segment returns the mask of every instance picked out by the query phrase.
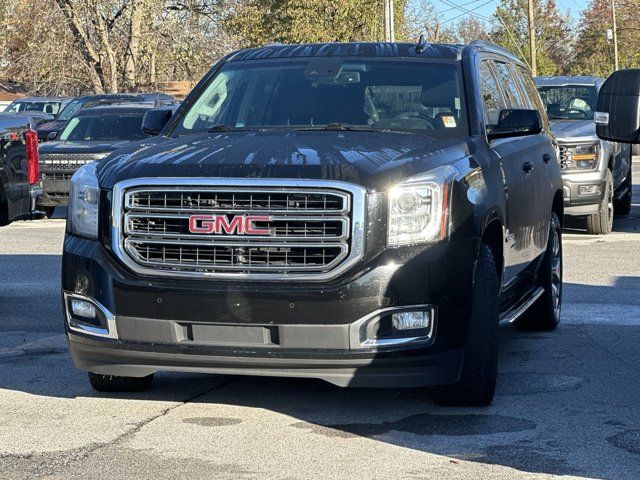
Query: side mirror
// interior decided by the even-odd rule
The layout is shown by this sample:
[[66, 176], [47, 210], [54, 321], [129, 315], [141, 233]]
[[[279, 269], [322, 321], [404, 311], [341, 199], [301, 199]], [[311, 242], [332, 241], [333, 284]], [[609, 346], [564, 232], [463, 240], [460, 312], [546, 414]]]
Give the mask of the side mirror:
[[166, 124], [167, 124], [173, 113], [173, 110], [169, 109], [154, 109], [146, 112], [143, 118], [141, 130], [148, 135], [159, 135]]
[[542, 122], [540, 114], [538, 110], [520, 109], [505, 109], [500, 112], [498, 123], [488, 131], [488, 136], [489, 140], [500, 138], [515, 137], [519, 136], [534, 135], [541, 133], [542, 129]]
[[48, 134], [46, 138], [47, 138], [47, 141], [51, 141], [55, 140], [58, 134], [58, 132], [53, 131]]
[[640, 143], [640, 69], [627, 69], [617, 71], [610, 75], [602, 86], [599, 92], [596, 111], [594, 116], [597, 136], [602, 139], [626, 143]]

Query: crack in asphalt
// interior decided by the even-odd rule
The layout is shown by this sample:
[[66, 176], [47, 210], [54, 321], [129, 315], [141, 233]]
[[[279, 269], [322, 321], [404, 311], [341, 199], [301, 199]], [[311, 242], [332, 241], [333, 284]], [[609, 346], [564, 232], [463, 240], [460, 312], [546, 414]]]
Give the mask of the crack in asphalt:
[[231, 378], [214, 386], [206, 389], [162, 410], [157, 414], [150, 417], [142, 421], [134, 423], [131, 428], [109, 441], [103, 442], [92, 442], [82, 447], [60, 452], [17, 454], [0, 454], [0, 465], [5, 460], [11, 460], [18, 461], [25, 460], [29, 461], [35, 458], [51, 457], [48, 462], [43, 463], [38, 462], [36, 466], [39, 468], [39, 472], [33, 472], [33, 476], [42, 476], [55, 475], [56, 471], [67, 467], [75, 463], [85, 460], [92, 454], [104, 448], [117, 446], [136, 434], [143, 428], [156, 420], [165, 416], [171, 412], [190, 403], [197, 399], [222, 388], [237, 380], [238, 379]]

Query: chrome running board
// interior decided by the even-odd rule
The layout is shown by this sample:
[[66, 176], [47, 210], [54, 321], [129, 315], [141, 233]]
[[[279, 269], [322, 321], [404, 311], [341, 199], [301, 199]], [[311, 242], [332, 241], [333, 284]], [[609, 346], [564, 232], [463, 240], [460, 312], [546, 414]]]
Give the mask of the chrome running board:
[[517, 320], [532, 304], [541, 297], [545, 290], [541, 287], [537, 287], [528, 295], [524, 298], [528, 298], [526, 301], [516, 304], [513, 308], [506, 312], [501, 316], [499, 320], [499, 324], [502, 325], [510, 324]]

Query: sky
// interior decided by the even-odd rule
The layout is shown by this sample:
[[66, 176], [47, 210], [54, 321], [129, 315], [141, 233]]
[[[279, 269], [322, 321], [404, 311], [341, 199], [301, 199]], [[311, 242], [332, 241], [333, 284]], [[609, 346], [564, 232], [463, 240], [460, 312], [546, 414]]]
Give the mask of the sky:
[[[494, 11], [496, 6], [500, 3], [499, 0], [431, 0], [431, 1], [443, 21], [452, 20], [459, 15], [465, 15], [463, 10], [471, 10], [475, 13], [489, 18]], [[570, 12], [574, 18], [578, 18], [580, 11], [587, 6], [588, 0], [555, 0], [558, 7], [564, 11]], [[461, 8], [457, 9], [451, 6], [452, 4]], [[458, 18], [464, 18], [461, 16]]]

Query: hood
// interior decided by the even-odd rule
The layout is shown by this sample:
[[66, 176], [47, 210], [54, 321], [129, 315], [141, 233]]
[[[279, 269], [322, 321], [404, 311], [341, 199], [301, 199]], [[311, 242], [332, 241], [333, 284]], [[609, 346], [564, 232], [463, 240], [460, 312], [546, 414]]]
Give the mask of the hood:
[[437, 140], [423, 134], [367, 132], [301, 131], [292, 132], [272, 131], [239, 131], [235, 132], [190, 135], [174, 139], [158, 138], [143, 145], [124, 149], [99, 163], [98, 172], [100, 187], [111, 188], [119, 181], [141, 177], [216, 177], [239, 178], [296, 178], [338, 180], [362, 185], [371, 189], [383, 189], [394, 183], [439, 165], [452, 162], [469, 154], [472, 145], [468, 139]]
[[559, 142], [566, 143], [586, 141], [595, 141], [599, 138], [596, 135], [596, 126], [594, 120], [555, 120], [551, 122], [551, 128], [556, 138]]
[[39, 136], [47, 135], [52, 132], [58, 132], [62, 129], [66, 122], [59, 120], [53, 120], [38, 124], [34, 129], [41, 135]]
[[127, 141], [108, 142], [92, 141], [80, 142], [52, 141], [39, 145], [39, 154], [64, 153], [68, 154], [79, 153], [109, 153], [122, 147], [128, 145], [133, 142]]

